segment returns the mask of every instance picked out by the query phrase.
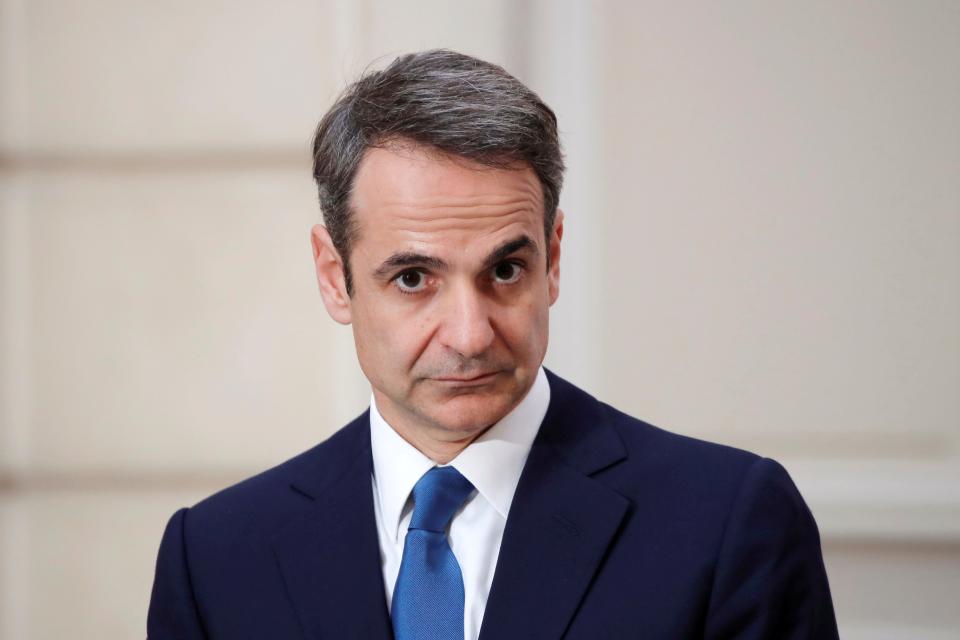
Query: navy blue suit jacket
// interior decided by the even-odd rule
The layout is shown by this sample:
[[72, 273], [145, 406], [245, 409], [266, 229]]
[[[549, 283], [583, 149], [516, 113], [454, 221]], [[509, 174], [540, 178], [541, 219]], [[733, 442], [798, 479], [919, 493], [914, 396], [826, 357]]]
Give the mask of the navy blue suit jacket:
[[[816, 524], [789, 476], [778, 463], [739, 450], [671, 434], [623, 414], [548, 372], [552, 400], [520, 479], [509, 515], [481, 630], [481, 640], [517, 638], [583, 640], [642, 638], [649, 640], [718, 639], [820, 640], [838, 638]], [[372, 495], [369, 417], [366, 412], [317, 447], [173, 515], [161, 542], [148, 618], [150, 640], [236, 639], [388, 640], [392, 635], [383, 585]]]

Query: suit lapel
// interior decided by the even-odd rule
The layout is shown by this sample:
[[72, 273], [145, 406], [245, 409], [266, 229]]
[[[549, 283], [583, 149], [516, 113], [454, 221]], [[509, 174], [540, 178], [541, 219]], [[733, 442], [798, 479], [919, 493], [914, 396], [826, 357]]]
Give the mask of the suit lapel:
[[319, 487], [315, 478], [306, 477], [293, 481], [292, 488], [305, 496], [305, 513], [280, 531], [273, 539], [274, 552], [306, 636], [311, 640], [336, 640], [350, 638], [387, 640], [393, 637], [386, 605], [372, 495], [368, 413], [344, 429], [346, 441], [341, 447], [344, 470], [325, 486]]
[[562, 636], [617, 532], [630, 504], [628, 500], [589, 476], [625, 458], [625, 449], [618, 435], [605, 421], [596, 400], [548, 372], [551, 388], [551, 404], [526, 463], [509, 513], [489, 599], [485, 611], [480, 636], [481, 640], [515, 637], [556, 640]]

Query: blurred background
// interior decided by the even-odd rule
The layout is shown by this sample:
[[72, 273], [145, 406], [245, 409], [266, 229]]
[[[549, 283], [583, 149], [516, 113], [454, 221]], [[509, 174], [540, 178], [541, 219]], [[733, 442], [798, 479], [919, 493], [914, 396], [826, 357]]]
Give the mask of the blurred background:
[[369, 64], [382, 65], [404, 51], [447, 46], [500, 63], [539, 93], [558, 113], [569, 163], [561, 297], [553, 312], [549, 367], [612, 404], [667, 429], [750, 449], [784, 462], [819, 521], [842, 637], [849, 639], [960, 639], [960, 9], [958, 1], [671, 2], [286, 0], [280, 2], [0, 0], [0, 639], [142, 638], [157, 546], [172, 511], [312, 446], [366, 407], [369, 390], [355, 362], [351, 333], [328, 318], [316, 293], [308, 231], [320, 216], [310, 175], [309, 143], [316, 123], [342, 86]]

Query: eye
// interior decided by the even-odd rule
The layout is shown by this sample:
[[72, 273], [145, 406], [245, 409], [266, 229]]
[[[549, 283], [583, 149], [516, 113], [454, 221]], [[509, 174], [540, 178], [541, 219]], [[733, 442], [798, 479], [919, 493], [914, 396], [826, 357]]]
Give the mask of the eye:
[[397, 275], [394, 279], [395, 284], [401, 292], [410, 294], [422, 291], [426, 286], [426, 276], [423, 271], [415, 270], [408, 270]]
[[512, 261], [498, 263], [493, 269], [493, 277], [495, 282], [499, 284], [509, 284], [518, 281], [523, 272], [522, 265]]

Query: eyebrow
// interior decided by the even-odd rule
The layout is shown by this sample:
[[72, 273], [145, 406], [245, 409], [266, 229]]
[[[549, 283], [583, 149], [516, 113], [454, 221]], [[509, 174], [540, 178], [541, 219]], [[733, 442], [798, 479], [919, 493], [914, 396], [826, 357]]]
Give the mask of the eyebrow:
[[[398, 269], [406, 267], [424, 267], [436, 271], [449, 271], [449, 266], [443, 259], [415, 252], [399, 252], [392, 255], [379, 265], [373, 273], [374, 278], [381, 280], [386, 279]], [[515, 238], [505, 241], [492, 250], [485, 259], [483, 264], [485, 268], [500, 262], [510, 255], [524, 249], [530, 249], [535, 255], [539, 252], [535, 242], [529, 235], [523, 234]]]
[[523, 234], [511, 240], [508, 240], [502, 243], [491, 252], [484, 261], [484, 266], [493, 266], [512, 254], [524, 249], [529, 249], [534, 255], [538, 254], [538, 250], [536, 242], [530, 236]]

